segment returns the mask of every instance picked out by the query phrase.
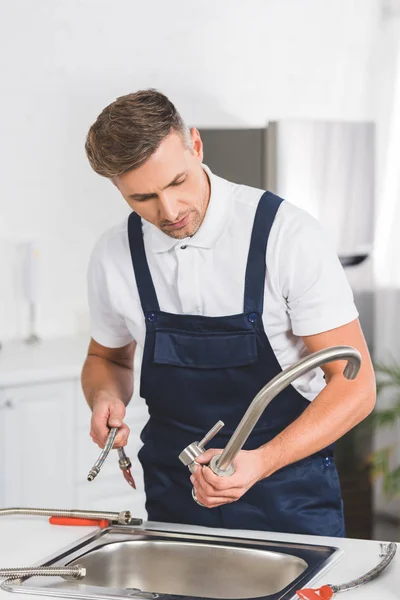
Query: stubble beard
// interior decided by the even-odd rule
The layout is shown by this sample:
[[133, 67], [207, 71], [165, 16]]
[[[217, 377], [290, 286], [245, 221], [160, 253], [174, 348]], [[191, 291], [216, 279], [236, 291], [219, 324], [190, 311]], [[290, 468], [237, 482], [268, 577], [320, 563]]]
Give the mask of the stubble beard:
[[191, 220], [186, 226], [181, 229], [177, 230], [169, 230], [168, 225], [162, 226], [160, 228], [164, 233], [171, 237], [175, 239], [183, 239], [188, 237], [192, 237], [198, 230], [203, 220], [199, 212], [199, 211], [193, 209], [189, 213], [183, 214], [179, 216], [178, 221], [182, 219], [189, 214], [191, 215]]
[[170, 237], [177, 239], [182, 239], [194, 236], [200, 227], [204, 219], [207, 210], [209, 199], [209, 182], [207, 174], [203, 171], [204, 175], [204, 184], [201, 191], [202, 195], [202, 212], [196, 209], [192, 209], [189, 213], [179, 215], [177, 221], [181, 220], [188, 214], [192, 214], [192, 220], [184, 228], [177, 230], [168, 230], [168, 224], [159, 226], [161, 230]]

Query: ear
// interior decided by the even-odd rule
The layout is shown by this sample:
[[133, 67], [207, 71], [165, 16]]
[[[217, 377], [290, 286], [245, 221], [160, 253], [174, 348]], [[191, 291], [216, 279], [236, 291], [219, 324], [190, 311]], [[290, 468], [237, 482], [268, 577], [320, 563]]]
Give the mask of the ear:
[[203, 162], [204, 151], [203, 150], [203, 145], [199, 131], [195, 128], [194, 127], [190, 129], [192, 144], [193, 153], [199, 158], [200, 162]]

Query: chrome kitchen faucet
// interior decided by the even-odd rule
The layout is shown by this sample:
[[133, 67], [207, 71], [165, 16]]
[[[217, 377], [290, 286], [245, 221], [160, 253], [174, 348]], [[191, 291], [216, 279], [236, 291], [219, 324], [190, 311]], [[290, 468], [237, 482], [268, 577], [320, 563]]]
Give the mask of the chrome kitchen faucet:
[[[215, 474], [221, 476], [231, 476], [235, 471], [234, 460], [250, 435], [265, 409], [278, 394], [295, 380], [312, 370], [326, 363], [338, 360], [348, 360], [343, 374], [346, 379], [351, 380], [357, 376], [361, 365], [361, 355], [356, 349], [350, 346], [334, 346], [311, 354], [281, 372], [264, 386], [254, 398], [230, 439], [222, 453], [213, 457], [208, 465]], [[179, 455], [181, 462], [193, 472], [196, 458], [205, 452], [204, 445], [211, 440], [224, 424], [220, 420], [206, 435], [201, 442], [194, 442], [185, 448]], [[193, 498], [197, 501], [194, 490], [192, 490]]]

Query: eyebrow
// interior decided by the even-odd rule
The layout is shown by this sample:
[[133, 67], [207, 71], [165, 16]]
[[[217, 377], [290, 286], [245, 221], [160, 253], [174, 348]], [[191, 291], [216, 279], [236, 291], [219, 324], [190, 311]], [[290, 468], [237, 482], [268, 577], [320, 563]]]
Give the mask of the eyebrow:
[[[128, 196], [130, 199], [139, 200], [145, 200], [159, 197], [157, 193], [135, 193]], [[174, 179], [163, 188], [162, 189], [164, 190], [176, 184], [179, 180], [180, 179], [188, 173], [185, 171], [176, 175]]]

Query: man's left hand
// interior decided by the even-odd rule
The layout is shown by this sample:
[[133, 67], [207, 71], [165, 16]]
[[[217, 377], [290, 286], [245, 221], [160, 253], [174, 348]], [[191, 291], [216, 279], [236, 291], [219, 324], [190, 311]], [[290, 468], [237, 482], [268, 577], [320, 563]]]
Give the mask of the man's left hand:
[[235, 471], [233, 475], [229, 476], [218, 476], [207, 466], [215, 454], [222, 454], [223, 450], [219, 449], [209, 449], [195, 460], [199, 465], [191, 476], [190, 479], [194, 487], [196, 496], [199, 502], [208, 508], [212, 508], [236, 501], [250, 489], [254, 484], [265, 476], [265, 460], [260, 449], [248, 451], [241, 450], [235, 459]]

